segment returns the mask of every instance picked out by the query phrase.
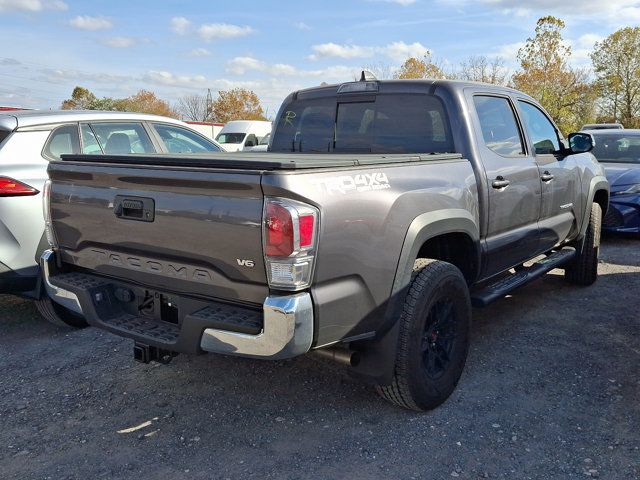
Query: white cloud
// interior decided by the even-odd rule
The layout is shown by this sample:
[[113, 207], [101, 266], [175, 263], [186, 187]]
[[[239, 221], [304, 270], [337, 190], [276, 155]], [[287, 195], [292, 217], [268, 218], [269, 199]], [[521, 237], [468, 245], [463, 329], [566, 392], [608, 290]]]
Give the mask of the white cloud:
[[309, 70], [299, 69], [291, 65], [282, 63], [272, 64], [250, 57], [236, 57], [226, 63], [226, 72], [235, 75], [243, 75], [251, 71], [263, 72], [278, 78], [283, 77], [297, 77], [320, 78], [327, 80], [346, 81], [351, 80], [358, 69], [344, 66], [333, 66], [321, 69]]
[[311, 27], [307, 24], [305, 22], [299, 21], [294, 24], [295, 28], [296, 28], [299, 30], [311, 30]]
[[241, 26], [223, 23], [214, 23], [212, 24], [203, 24], [198, 28], [198, 32], [201, 38], [207, 41], [219, 39], [235, 38], [252, 34], [253, 30], [250, 26]]
[[260, 83], [252, 81], [235, 81], [224, 79], [216, 79], [208, 78], [203, 75], [178, 75], [168, 71], [162, 71], [150, 70], [139, 79], [143, 82], [169, 87], [176, 87], [194, 89], [210, 88], [215, 89], [226, 89], [238, 87], [247, 88], [255, 88]]
[[189, 52], [189, 56], [194, 57], [201, 57], [210, 56], [211, 52], [209, 50], [199, 47], [201, 48], [196, 48], [192, 50]]
[[66, 3], [60, 0], [0, 0], [0, 11], [22, 11], [39, 12], [45, 10], [67, 10], [68, 6]]
[[113, 24], [111, 20], [105, 17], [99, 16], [100, 17], [86, 16], [77, 16], [69, 21], [69, 25], [75, 28], [86, 30], [94, 31], [108, 29], [113, 27]]
[[515, 64], [517, 61], [517, 57], [518, 51], [526, 44], [523, 42], [514, 42], [516, 43], [505, 44], [497, 47], [495, 51], [488, 56], [495, 57], [499, 57], [504, 59], [505, 63], [510, 64]]
[[191, 25], [190, 21], [184, 17], [173, 17], [170, 23], [171, 27], [170, 27], [173, 32], [177, 34], [182, 35], [186, 34], [189, 29]]
[[321, 44], [312, 46], [313, 54], [308, 57], [311, 60], [317, 60], [321, 58], [336, 57], [345, 59], [362, 58], [368, 58], [377, 55], [383, 55], [397, 61], [402, 61], [409, 57], [421, 57], [430, 53], [429, 49], [417, 41], [411, 44], [400, 41], [390, 43], [384, 46], [373, 46], [343, 45], [332, 43]]
[[103, 45], [113, 48], [120, 48], [120, 49], [133, 47], [139, 43], [139, 40], [133, 37], [119, 36], [115, 36], [117, 37], [113, 37], [103, 40]]

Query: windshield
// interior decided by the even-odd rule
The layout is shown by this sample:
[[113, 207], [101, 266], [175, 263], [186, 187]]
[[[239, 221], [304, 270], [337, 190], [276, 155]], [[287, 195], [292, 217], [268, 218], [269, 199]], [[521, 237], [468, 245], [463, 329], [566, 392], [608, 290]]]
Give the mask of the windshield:
[[601, 133], [591, 134], [594, 138], [595, 142], [592, 152], [599, 162], [636, 163], [640, 163], [640, 132], [636, 133], [626, 133], [622, 135], [600, 134]]
[[307, 100], [295, 100], [284, 107], [275, 127], [271, 151], [280, 152], [306, 152], [325, 153], [329, 152], [398, 153], [445, 153], [454, 151], [453, 142], [445, 110], [441, 101], [433, 95], [417, 94], [380, 94], [376, 96], [349, 97], [347, 102], [336, 96]]
[[238, 144], [242, 143], [245, 137], [246, 133], [221, 133], [216, 137], [216, 141], [221, 144]]
[[260, 140], [259, 145], [268, 145], [271, 133], [270, 135], [270, 133], [266, 135]]

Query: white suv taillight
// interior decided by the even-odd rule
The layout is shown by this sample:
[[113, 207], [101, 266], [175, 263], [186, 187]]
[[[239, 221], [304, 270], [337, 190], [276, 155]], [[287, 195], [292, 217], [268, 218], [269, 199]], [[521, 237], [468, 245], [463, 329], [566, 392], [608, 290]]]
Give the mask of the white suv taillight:
[[265, 198], [264, 210], [263, 235], [265, 263], [270, 287], [285, 290], [300, 290], [308, 287], [311, 283], [318, 233], [319, 212], [315, 207], [296, 201], [279, 198]]
[[46, 237], [48, 242], [51, 247], [55, 248], [57, 247], [57, 243], [55, 235], [53, 231], [51, 218], [50, 203], [51, 180], [46, 180], [43, 187], [43, 196], [42, 194], [43, 201], [43, 211], [45, 226], [45, 231]]

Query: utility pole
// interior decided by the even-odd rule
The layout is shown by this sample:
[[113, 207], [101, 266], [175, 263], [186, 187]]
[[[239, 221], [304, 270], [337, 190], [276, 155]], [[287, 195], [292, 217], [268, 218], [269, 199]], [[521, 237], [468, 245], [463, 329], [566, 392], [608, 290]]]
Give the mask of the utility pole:
[[209, 88], [207, 93], [206, 100], [206, 121], [210, 121], [211, 120], [212, 110], [212, 96], [210, 88]]

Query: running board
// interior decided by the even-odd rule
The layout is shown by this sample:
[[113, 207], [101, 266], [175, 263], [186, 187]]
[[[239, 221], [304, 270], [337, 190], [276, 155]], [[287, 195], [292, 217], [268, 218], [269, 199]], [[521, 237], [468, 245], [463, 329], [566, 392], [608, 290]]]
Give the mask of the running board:
[[499, 280], [471, 293], [471, 302], [474, 307], [482, 307], [486, 306], [492, 302], [505, 296], [517, 288], [522, 286], [540, 277], [555, 268], [557, 268], [571, 260], [576, 254], [575, 248], [570, 247], [566, 247], [561, 250], [556, 251], [544, 258], [528, 267], [523, 267], [507, 277]]

